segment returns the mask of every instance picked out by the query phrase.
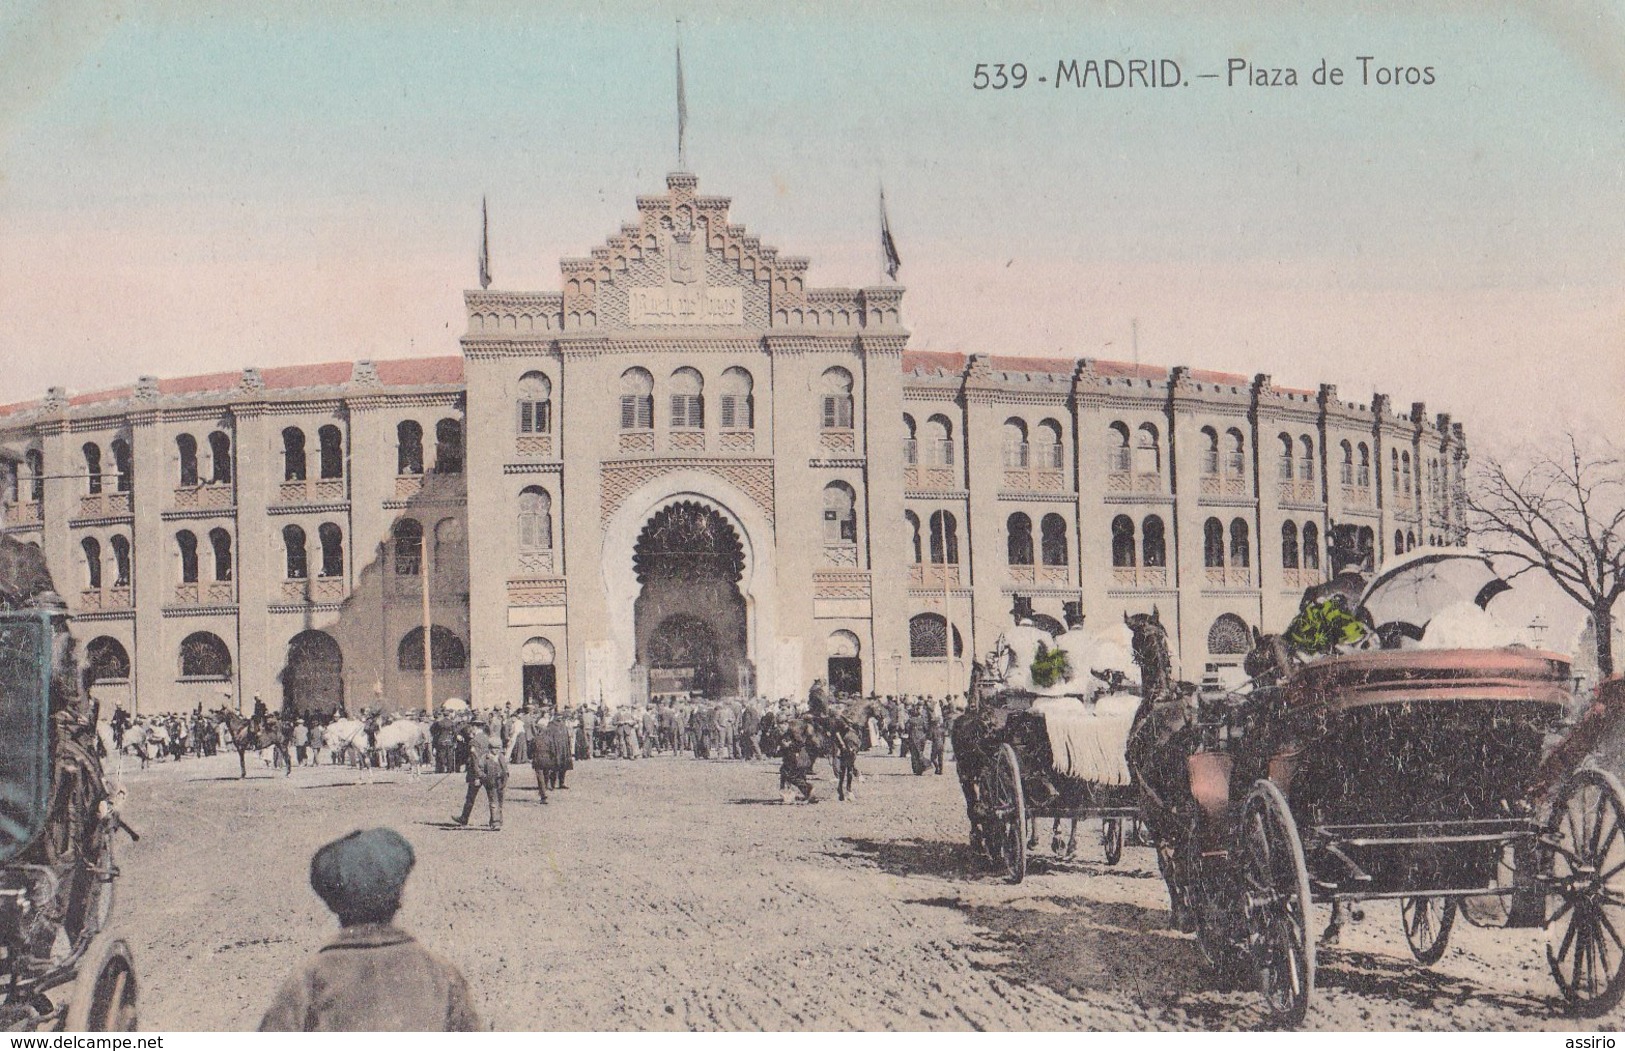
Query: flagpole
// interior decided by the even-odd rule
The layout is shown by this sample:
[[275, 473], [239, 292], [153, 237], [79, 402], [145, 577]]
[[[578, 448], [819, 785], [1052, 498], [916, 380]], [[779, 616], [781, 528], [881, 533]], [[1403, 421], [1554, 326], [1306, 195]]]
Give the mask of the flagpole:
[[676, 80], [678, 119], [678, 170], [687, 172], [686, 141], [686, 126], [687, 116], [686, 99], [681, 58], [681, 19], [676, 19]]

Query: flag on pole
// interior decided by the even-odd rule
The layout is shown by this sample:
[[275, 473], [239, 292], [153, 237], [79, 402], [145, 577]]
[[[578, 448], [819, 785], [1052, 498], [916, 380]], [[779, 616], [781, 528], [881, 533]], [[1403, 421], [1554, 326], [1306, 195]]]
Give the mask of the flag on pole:
[[680, 37], [676, 45], [676, 78], [678, 133], [678, 165], [680, 170], [686, 170], [686, 131], [687, 115], [686, 98], [681, 58]]
[[491, 281], [488, 236], [488, 213], [485, 199], [482, 195], [482, 236], [479, 257], [479, 282], [482, 289], [489, 288]]
[[901, 265], [900, 258], [890, 228], [885, 206], [884, 188], [880, 192], [881, 234], [881, 246], [884, 257], [884, 268], [888, 277], [894, 282]]

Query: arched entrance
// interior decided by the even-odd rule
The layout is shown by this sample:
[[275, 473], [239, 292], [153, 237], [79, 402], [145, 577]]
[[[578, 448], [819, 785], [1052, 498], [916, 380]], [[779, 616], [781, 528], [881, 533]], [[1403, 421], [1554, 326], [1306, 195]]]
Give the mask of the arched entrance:
[[645, 524], [634, 547], [633, 566], [641, 589], [634, 605], [635, 658], [634, 677], [644, 695], [686, 693], [715, 698], [750, 692], [753, 673], [746, 655], [746, 602], [738, 587], [745, 567], [742, 541], [730, 522], [717, 510], [694, 501], [681, 500], [662, 507]]
[[521, 646], [522, 674], [522, 692], [521, 703], [533, 706], [552, 707], [557, 703], [557, 683], [555, 661], [555, 648], [549, 640], [541, 637], [532, 637]]
[[288, 644], [288, 654], [282, 677], [284, 704], [304, 713], [332, 714], [343, 702], [342, 653], [338, 643], [331, 635], [319, 630], [307, 630], [293, 637]]
[[862, 694], [863, 676], [860, 640], [856, 634], [847, 630], [838, 630], [830, 635], [827, 641], [827, 684], [831, 692], [837, 696]]

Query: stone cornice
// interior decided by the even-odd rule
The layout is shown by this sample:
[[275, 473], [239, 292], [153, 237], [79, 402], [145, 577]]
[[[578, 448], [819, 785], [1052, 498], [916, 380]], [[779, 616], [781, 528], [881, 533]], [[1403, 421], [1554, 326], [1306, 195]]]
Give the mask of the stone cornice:
[[563, 468], [562, 462], [528, 462], [524, 463], [505, 463], [501, 469], [504, 475], [556, 474], [562, 474]]

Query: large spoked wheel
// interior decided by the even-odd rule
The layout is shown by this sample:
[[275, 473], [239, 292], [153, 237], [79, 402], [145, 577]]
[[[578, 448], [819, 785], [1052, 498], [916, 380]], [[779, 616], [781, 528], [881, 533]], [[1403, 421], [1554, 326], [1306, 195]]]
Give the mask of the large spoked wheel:
[[1406, 938], [1415, 958], [1421, 963], [1429, 966], [1439, 961], [1445, 953], [1457, 911], [1455, 899], [1425, 896], [1404, 898], [1401, 905], [1403, 926]]
[[996, 756], [992, 772], [992, 813], [990, 823], [993, 830], [999, 859], [1012, 883], [1020, 883], [1025, 876], [1027, 859], [1027, 815], [1023, 795], [1019, 760], [1010, 744], [1003, 744]]
[[131, 951], [122, 939], [103, 935], [94, 942], [83, 959], [79, 975], [74, 984], [64, 1021], [65, 1030], [81, 1032], [128, 1032], [137, 1029], [137, 985]]
[[1238, 846], [1249, 951], [1260, 992], [1277, 1023], [1296, 1026], [1304, 1019], [1314, 987], [1315, 947], [1309, 932], [1310, 893], [1304, 855], [1295, 822], [1283, 794], [1272, 782], [1259, 780], [1244, 802]]
[[1123, 820], [1119, 818], [1106, 818], [1102, 820], [1101, 835], [1105, 865], [1116, 866], [1121, 859], [1124, 842]]
[[1547, 958], [1551, 971], [1571, 1011], [1586, 1017], [1597, 1017], [1616, 1007], [1625, 991], [1621, 971], [1625, 964], [1625, 836], [1625, 792], [1613, 774], [1587, 768], [1576, 773], [1565, 785], [1554, 808], [1545, 842], [1549, 852], [1546, 875], [1548, 882]]

